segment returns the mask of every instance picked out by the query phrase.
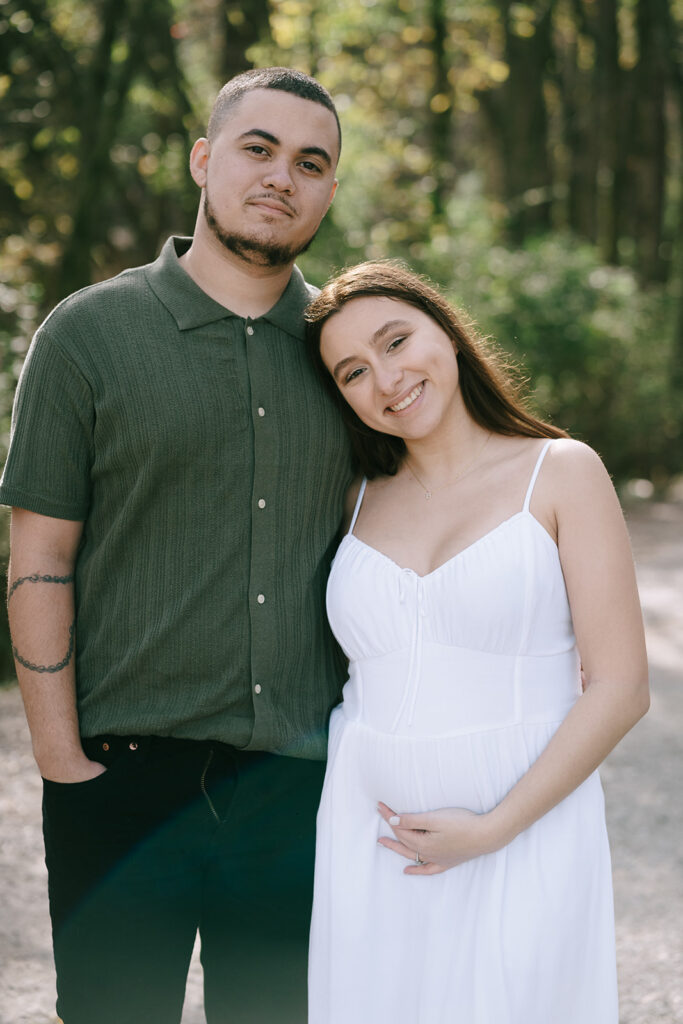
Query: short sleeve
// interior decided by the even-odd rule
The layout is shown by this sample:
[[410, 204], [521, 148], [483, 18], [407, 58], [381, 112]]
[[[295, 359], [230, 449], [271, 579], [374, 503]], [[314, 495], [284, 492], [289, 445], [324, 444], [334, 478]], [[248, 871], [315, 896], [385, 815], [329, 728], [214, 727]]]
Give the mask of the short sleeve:
[[94, 405], [91, 388], [79, 369], [52, 339], [46, 327], [41, 327], [32, 342], [19, 380], [13, 408], [10, 447], [0, 486], [0, 504], [10, 505], [52, 517], [79, 521], [85, 519], [88, 512], [93, 445]]

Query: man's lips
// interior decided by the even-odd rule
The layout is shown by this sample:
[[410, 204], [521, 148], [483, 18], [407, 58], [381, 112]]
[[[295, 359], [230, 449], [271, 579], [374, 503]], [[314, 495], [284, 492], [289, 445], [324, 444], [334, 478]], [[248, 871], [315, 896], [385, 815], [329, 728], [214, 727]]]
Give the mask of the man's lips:
[[247, 204], [259, 207], [276, 213], [280, 213], [290, 217], [295, 215], [295, 211], [286, 203], [268, 196], [256, 196], [247, 200]]

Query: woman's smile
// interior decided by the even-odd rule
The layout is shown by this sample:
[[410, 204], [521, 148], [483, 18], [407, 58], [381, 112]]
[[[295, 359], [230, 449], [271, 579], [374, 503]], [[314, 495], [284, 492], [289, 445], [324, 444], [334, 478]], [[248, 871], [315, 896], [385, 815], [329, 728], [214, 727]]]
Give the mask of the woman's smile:
[[409, 394], [397, 403], [387, 407], [394, 414], [402, 412], [411, 407], [416, 400], [421, 396], [425, 385], [425, 381], [422, 381], [409, 392]]

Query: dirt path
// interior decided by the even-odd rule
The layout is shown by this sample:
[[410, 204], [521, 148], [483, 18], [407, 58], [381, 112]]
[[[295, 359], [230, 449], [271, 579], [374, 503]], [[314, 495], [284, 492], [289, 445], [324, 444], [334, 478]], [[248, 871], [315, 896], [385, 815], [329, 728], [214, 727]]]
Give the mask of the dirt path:
[[[683, 505], [648, 505], [633, 510], [629, 516], [648, 633], [654, 699], [649, 715], [623, 742], [602, 768], [613, 857], [621, 1002], [621, 1024], [683, 1024], [683, 833], [680, 808], [683, 734]], [[0, 1024], [54, 1024], [54, 982], [40, 824], [40, 782], [32, 758], [18, 691], [14, 686], [0, 692]], [[203, 1024], [200, 970], [195, 956], [189, 982], [183, 1024]]]

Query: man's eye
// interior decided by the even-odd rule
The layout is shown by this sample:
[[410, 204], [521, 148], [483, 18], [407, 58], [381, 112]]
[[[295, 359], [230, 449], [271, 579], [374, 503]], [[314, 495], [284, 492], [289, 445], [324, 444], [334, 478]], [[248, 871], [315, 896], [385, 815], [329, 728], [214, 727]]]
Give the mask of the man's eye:
[[321, 168], [316, 164], [310, 161], [302, 161], [300, 165], [303, 168], [308, 171], [311, 171], [317, 173], [321, 173]]

